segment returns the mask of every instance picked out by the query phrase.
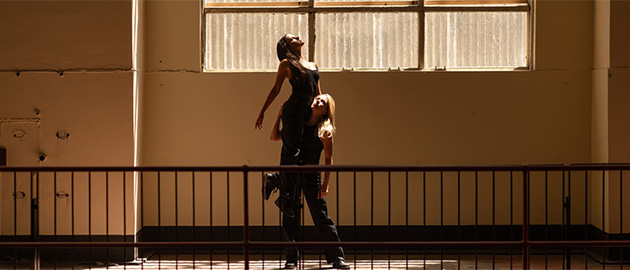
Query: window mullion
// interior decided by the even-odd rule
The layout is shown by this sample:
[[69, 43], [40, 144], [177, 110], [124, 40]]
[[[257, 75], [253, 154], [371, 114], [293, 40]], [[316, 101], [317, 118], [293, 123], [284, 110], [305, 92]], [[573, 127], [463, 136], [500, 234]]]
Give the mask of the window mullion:
[[418, 34], [419, 32], [418, 40], [418, 68], [423, 70], [424, 66], [424, 61], [425, 39], [425, 26], [424, 28], [425, 21], [425, 17], [424, 4], [425, 0], [422, 0], [418, 1], [419, 8], [418, 13], [418, 21], [419, 19], [418, 26]]
[[308, 2], [308, 6], [311, 11], [308, 14], [308, 24], [309, 38], [308, 42], [309, 47], [308, 58], [309, 61], [314, 61], [315, 57], [315, 44], [316, 40], [315, 33], [315, 19], [316, 21], [314, 9], [315, 0], [309, 0]]

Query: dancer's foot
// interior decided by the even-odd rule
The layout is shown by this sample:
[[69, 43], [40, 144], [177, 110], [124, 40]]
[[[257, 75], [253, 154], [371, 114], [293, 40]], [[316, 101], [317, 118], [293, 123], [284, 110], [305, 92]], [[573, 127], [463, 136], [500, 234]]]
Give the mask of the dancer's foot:
[[296, 269], [297, 267], [297, 263], [293, 262], [286, 262], [285, 265], [284, 269]]
[[276, 174], [264, 174], [263, 176], [263, 180], [262, 195], [265, 200], [269, 199], [272, 193], [276, 191], [278, 186], [278, 180], [276, 176]]
[[341, 259], [333, 263], [332, 268], [337, 269], [350, 269], [350, 264], [346, 263], [344, 259]]

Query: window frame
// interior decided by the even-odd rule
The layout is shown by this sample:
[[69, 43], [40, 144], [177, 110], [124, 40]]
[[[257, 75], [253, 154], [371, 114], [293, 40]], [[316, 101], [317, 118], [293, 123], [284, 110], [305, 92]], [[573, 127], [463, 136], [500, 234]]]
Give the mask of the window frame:
[[[446, 0], [402, 0], [335, 2], [315, 2], [315, 0], [282, 2], [248, 2], [226, 3], [208, 3], [202, 0], [201, 24], [202, 36], [201, 45], [202, 49], [201, 70], [205, 73], [240, 73], [275, 72], [275, 70], [254, 71], [246, 70], [216, 70], [206, 69], [207, 28], [206, 15], [214, 13], [297, 13], [308, 14], [308, 59], [312, 61], [316, 57], [315, 21], [316, 13], [349, 13], [356, 12], [360, 13], [375, 12], [418, 12], [418, 68], [391, 69], [383, 68], [361, 69], [348, 68], [338, 69], [320, 69], [326, 71], [499, 71], [503, 70], [510, 71], [529, 71], [534, 69], [533, 52], [533, 14], [534, 0], [489, 0], [493, 1], [501, 1], [501, 4], [487, 5], [471, 5], [488, 0], [447, 0], [449, 4], [442, 4], [438, 2]], [[426, 68], [424, 59], [425, 41], [425, 16], [426, 12], [527, 12], [527, 67], [508, 68]]]

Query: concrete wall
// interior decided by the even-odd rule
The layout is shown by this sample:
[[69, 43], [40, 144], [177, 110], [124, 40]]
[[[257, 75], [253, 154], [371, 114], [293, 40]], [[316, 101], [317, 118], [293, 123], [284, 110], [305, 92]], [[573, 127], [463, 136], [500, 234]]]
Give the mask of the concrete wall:
[[[0, 125], [3, 131], [0, 138], [0, 147], [7, 148], [8, 166], [133, 166], [133, 81], [131, 49], [131, 1], [0, 1]], [[92, 234], [105, 234], [105, 190], [97, 187], [105, 184], [104, 175], [96, 177], [93, 191], [87, 191], [87, 176], [76, 177], [76, 193], [65, 199], [54, 198], [57, 190], [71, 193], [70, 175], [59, 176], [58, 189], [54, 190], [54, 178], [50, 175], [41, 175], [39, 179], [41, 186], [41, 234], [54, 234], [54, 206], [58, 211], [59, 227], [56, 233], [67, 234], [73, 204], [76, 215], [77, 234], [88, 234], [88, 200], [86, 194], [94, 192]], [[2, 178], [2, 229], [1, 234], [10, 235], [14, 234], [12, 216], [17, 215], [19, 221], [17, 234], [30, 234], [30, 201], [26, 199], [18, 200], [17, 214], [13, 210], [14, 177], [5, 173]], [[30, 177], [19, 176], [18, 191], [24, 191], [28, 199], [30, 195]], [[116, 195], [112, 192], [112, 209], [120, 209], [122, 205], [122, 194]], [[17, 130], [27, 131], [22, 140], [11, 135]], [[115, 234], [122, 234], [123, 230], [121, 226], [109, 232]], [[118, 177], [112, 177], [112, 184], [123, 180]], [[113, 214], [112, 222], [122, 224]]]
[[[140, 60], [135, 82], [132, 67], [132, 1], [0, 1], [0, 86], [0, 119], [25, 119], [37, 123], [36, 133], [40, 136], [32, 150], [33, 158], [44, 152], [47, 159], [40, 165], [134, 165], [134, 147], [138, 148], [139, 165], [155, 166], [226, 165], [278, 165], [280, 144], [268, 141], [269, 130], [279, 105], [290, 94], [288, 84], [268, 111], [264, 131], [253, 130], [254, 120], [275, 78], [273, 73], [201, 73], [201, 2], [191, 1], [142, 1], [138, 44]], [[624, 95], [627, 62], [623, 31], [627, 19], [620, 15], [612, 17], [610, 32], [619, 42], [611, 42], [610, 53], [620, 56], [610, 63], [614, 73], [611, 81], [606, 80], [606, 57], [593, 59], [594, 52], [603, 45], [592, 41], [603, 33], [595, 22], [598, 15], [597, 3], [590, 1], [537, 1], [534, 9], [535, 67], [532, 71], [504, 72], [321, 72], [322, 89], [336, 97], [338, 112], [338, 132], [335, 139], [335, 164], [457, 165], [468, 164], [573, 163], [606, 160], [608, 140], [623, 140], [624, 131], [601, 132], [609, 123], [596, 120], [608, 115], [608, 109], [591, 114], [591, 106], [606, 107], [609, 94]], [[240, 176], [232, 176], [230, 209], [239, 209]], [[134, 85], [139, 103], [138, 144], [134, 146]], [[227, 200], [223, 176], [216, 176], [217, 203]], [[620, 85], [619, 90], [601, 95], [594, 93], [608, 84]], [[388, 213], [376, 203], [376, 222], [383, 223]], [[253, 181], [250, 201], [258, 203], [258, 181]], [[182, 181], [181, 196], [189, 199], [191, 184]], [[351, 213], [351, 201], [340, 201], [342, 214]], [[376, 176], [375, 187], [384, 187], [388, 177]], [[173, 206], [167, 206], [163, 218], [173, 220]], [[440, 209], [430, 207], [430, 222], [434, 223]], [[450, 201], [445, 209], [452, 224], [454, 207]], [[66, 141], [56, 138], [57, 131], [65, 131], [71, 135]], [[186, 221], [192, 212], [182, 208], [178, 214]], [[398, 179], [391, 188], [399, 192], [405, 188]], [[228, 221], [217, 209], [217, 225]], [[411, 188], [418, 193], [422, 182], [418, 181]], [[554, 206], [551, 214], [559, 216], [561, 209]], [[432, 179], [427, 191], [435, 195]], [[452, 184], [447, 184], [447, 194], [454, 192]], [[337, 191], [332, 189], [331, 206], [336, 203], [333, 196]], [[614, 161], [625, 161], [625, 156], [610, 153], [620, 157]], [[29, 164], [25, 158], [14, 165]], [[360, 205], [370, 205], [373, 201], [363, 200]], [[613, 1], [614, 5], [627, 5], [622, 1]], [[266, 204], [270, 212], [275, 210], [271, 203]], [[466, 195], [465, 201], [473, 199], [474, 195]], [[362, 214], [361, 223], [370, 219]], [[489, 209], [482, 213], [486, 221]], [[561, 192], [554, 186], [554, 195]], [[501, 176], [503, 187], [507, 178]], [[253, 223], [262, 222], [255, 216]], [[173, 200], [169, 194], [164, 200]]]
[[[630, 122], [630, 112], [627, 105], [630, 101], [628, 91], [630, 83], [630, 55], [626, 49], [630, 39], [626, 33], [630, 23], [627, 15], [630, 10], [630, 5], [627, 1], [609, 0], [595, 1], [595, 24], [593, 86], [593, 108], [592, 112], [593, 120], [593, 162], [627, 163], [630, 158], [630, 144], [628, 138]], [[593, 193], [591, 204], [591, 209], [603, 209], [592, 213], [592, 223], [610, 233], [628, 232], [630, 227], [626, 224], [628, 215], [620, 212], [628, 207], [628, 203], [621, 194], [627, 194], [630, 190], [629, 184], [619, 181], [621, 175], [617, 171], [599, 177], [593, 184]]]
[[[591, 158], [591, 75], [593, 64], [593, 3], [589, 1], [538, 1], [535, 14], [536, 52], [536, 67], [534, 71], [516, 72], [321, 72], [322, 91], [331, 93], [336, 99], [338, 114], [338, 132], [335, 139], [335, 164], [404, 164], [419, 165], [442, 164], [500, 164], [589, 162]], [[201, 73], [200, 18], [190, 15], [201, 13], [200, 3], [196, 1], [148, 1], [146, 9], [146, 70], [144, 108], [143, 165], [278, 165], [280, 144], [268, 141], [269, 130], [280, 104], [291, 92], [287, 83], [266, 115], [264, 131], [253, 130], [254, 122], [274, 79], [274, 73]], [[357, 180], [362, 188], [357, 204], [368, 208], [358, 210], [361, 225], [369, 221], [369, 177], [361, 177]], [[231, 184], [230, 210], [240, 211], [240, 175], [230, 176]], [[386, 194], [382, 194], [375, 204], [375, 219], [378, 224], [387, 223]], [[175, 211], [164, 196], [162, 222], [173, 223]], [[448, 224], [456, 222], [454, 202], [450, 196], [445, 207]], [[351, 196], [342, 196], [341, 207], [342, 216], [353, 213]], [[254, 174], [250, 201], [257, 207], [259, 182]], [[440, 209], [433, 205], [427, 209], [430, 223], [439, 222]], [[387, 177], [376, 176], [374, 187], [379, 191], [387, 190]], [[432, 179], [426, 192], [439, 195], [439, 184]], [[488, 224], [491, 209], [484, 207], [482, 222]], [[342, 192], [353, 194], [350, 177], [340, 186], [349, 185]], [[392, 190], [403, 191], [402, 180], [393, 181]], [[217, 180], [215, 190], [226, 190], [225, 180]], [[233, 213], [231, 223], [239, 224], [241, 218], [238, 211]], [[552, 205], [551, 215], [560, 217], [561, 209]], [[222, 205], [227, 198], [214, 196], [218, 200], [212, 205]], [[154, 213], [146, 220], [151, 224], [158, 224]], [[464, 219], [469, 225], [474, 219], [468, 211]], [[475, 199], [474, 193], [463, 197], [465, 203]], [[335, 204], [335, 190], [331, 190], [331, 209]], [[456, 191], [451, 180], [445, 190], [452, 192]], [[214, 217], [216, 224], [225, 224], [225, 218]], [[267, 203], [266, 212], [275, 211], [273, 203]], [[261, 223], [260, 216], [252, 217], [252, 224]], [[177, 211], [184, 221], [190, 213]], [[421, 180], [412, 184], [420, 193]], [[506, 214], [501, 214], [499, 220], [507, 222]], [[487, 192], [489, 187], [484, 184], [481, 192]], [[393, 202], [399, 206], [400, 195]], [[432, 202], [439, 202], [440, 196], [434, 197]], [[507, 196], [499, 204], [506, 205]], [[502, 186], [508, 178], [502, 177]], [[483, 199], [484, 206], [491, 202]], [[151, 188], [157, 190], [155, 182]]]

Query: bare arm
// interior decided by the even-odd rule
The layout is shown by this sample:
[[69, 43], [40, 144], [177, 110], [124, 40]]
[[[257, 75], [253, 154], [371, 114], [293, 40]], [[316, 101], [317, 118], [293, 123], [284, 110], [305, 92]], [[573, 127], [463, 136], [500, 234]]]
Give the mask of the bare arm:
[[290, 77], [290, 69], [288, 61], [283, 60], [279, 65], [275, 82], [267, 97], [263, 106], [256, 121], [255, 128], [258, 129], [262, 129], [262, 125], [265, 112], [278, 95], [280, 92], [284, 79]]
[[270, 137], [270, 140], [275, 141], [281, 140], [282, 137], [281, 136], [280, 124], [282, 112], [284, 104], [280, 107], [280, 109], [275, 122], [272, 129]]
[[[318, 79], [318, 95], [322, 95], [321, 86], [320, 87], [320, 82]], [[315, 64], [316, 68], [318, 68], [317, 64]]]
[[322, 95], [320, 83], [320, 81], [318, 81], [318, 95]]
[[[332, 135], [328, 136], [325, 135], [324, 137], [320, 137], [321, 142], [322, 141], [324, 148], [325, 165], [332, 165], [333, 163], [333, 137]], [[319, 195], [318, 193], [318, 198], [321, 198], [320, 199], [324, 197], [328, 194], [328, 190], [330, 175], [330, 171], [326, 171], [325, 173], [324, 171], [324, 180], [323, 178], [321, 189]]]

